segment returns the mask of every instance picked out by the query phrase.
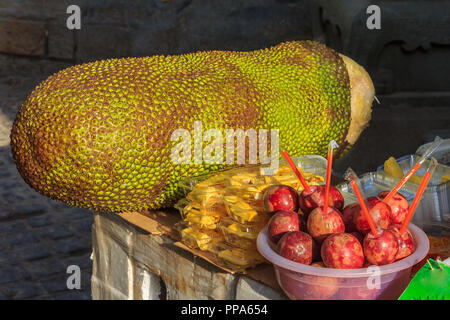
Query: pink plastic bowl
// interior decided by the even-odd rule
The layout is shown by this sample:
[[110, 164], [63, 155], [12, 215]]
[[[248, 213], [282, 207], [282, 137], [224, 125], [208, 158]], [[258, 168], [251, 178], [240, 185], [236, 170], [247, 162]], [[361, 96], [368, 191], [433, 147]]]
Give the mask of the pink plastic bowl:
[[257, 241], [257, 247], [260, 254], [273, 264], [278, 283], [290, 299], [315, 300], [323, 299], [336, 300], [369, 300], [378, 299], [391, 300], [398, 299], [409, 283], [411, 268], [425, 257], [429, 250], [429, 240], [425, 233], [415, 225], [410, 224], [409, 229], [415, 241], [416, 249], [414, 253], [403, 259], [388, 265], [356, 269], [344, 269], [322, 268], [302, 264], [291, 261], [279, 255], [274, 251], [275, 245], [269, 240], [266, 227], [259, 233]]

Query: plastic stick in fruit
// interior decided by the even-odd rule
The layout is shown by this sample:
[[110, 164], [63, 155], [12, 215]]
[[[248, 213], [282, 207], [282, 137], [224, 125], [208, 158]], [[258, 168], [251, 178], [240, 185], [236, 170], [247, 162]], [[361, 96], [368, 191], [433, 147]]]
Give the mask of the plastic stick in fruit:
[[369, 224], [370, 228], [372, 232], [375, 236], [378, 236], [378, 232], [373, 220], [368, 210], [363, 198], [355, 181], [353, 180], [352, 179], [351, 184], [354, 189], [355, 193], [360, 204], [362, 210]]
[[320, 205], [323, 205], [324, 193], [325, 189], [324, 186], [309, 186], [306, 182], [287, 152], [283, 151], [282, 154], [292, 169], [299, 179], [304, 188], [304, 189], [300, 194], [298, 203], [300, 208], [304, 214], [305, 222], [309, 214], [312, 210]]
[[309, 190], [304, 190], [300, 193], [299, 198], [299, 206], [303, 213], [306, 221], [311, 212], [316, 208], [323, 205], [323, 212], [328, 212], [328, 207], [332, 206], [339, 210], [343, 210], [344, 200], [342, 195], [337, 188], [331, 186], [331, 178], [333, 154], [334, 149], [338, 147], [338, 145], [333, 139], [328, 146], [328, 156], [327, 165], [326, 180], [325, 185], [315, 186], [311, 186]]
[[[362, 191], [361, 182], [355, 172], [350, 168], [348, 168], [345, 174], [345, 178], [349, 181], [354, 181], [358, 187], [360, 193], [376, 227], [380, 227], [386, 229], [389, 225], [391, 214], [391, 208], [377, 197], [372, 197], [366, 198]], [[344, 217], [344, 224], [347, 220], [348, 231], [353, 228], [362, 233], [365, 234], [370, 231], [370, 227], [369, 222], [366, 218], [363, 210], [357, 202], [356, 205], [351, 209], [347, 208], [347, 213], [344, 209], [343, 219]], [[352, 223], [348, 223], [348, 218], [353, 218]]]
[[[377, 197], [368, 197], [365, 201], [366, 206], [372, 219], [374, 223], [377, 228], [386, 229], [390, 226], [390, 218], [392, 215], [392, 211], [390, 206]], [[364, 234], [370, 232], [369, 222], [366, 218], [364, 213], [360, 205], [358, 205], [355, 210], [353, 217], [353, 224], [356, 230]]]
[[430, 180], [438, 163], [437, 162], [433, 157], [423, 179], [415, 196], [409, 209], [406, 217], [400, 229], [400, 233], [404, 233], [405, 232], [410, 221], [419, 203], [424, 192], [427, 187]]
[[357, 176], [351, 168], [348, 168], [345, 174], [345, 179], [350, 180], [350, 184], [351, 184], [354, 190], [356, 196], [360, 205], [361, 209], [367, 220], [370, 228], [372, 232], [375, 236], [378, 236], [378, 232], [373, 220], [367, 208], [366, 202], [362, 192], [362, 188], [361, 188], [357, 185], [360, 184], [359, 178]]
[[325, 213], [328, 212], [329, 198], [330, 191], [331, 173], [332, 169], [333, 153], [334, 148], [338, 148], [338, 144], [333, 140], [332, 139], [328, 145], [327, 170], [326, 173], [325, 198], [324, 196], [324, 208], [323, 210]]
[[357, 185], [357, 184], [353, 178], [350, 182], [354, 190], [364, 214], [369, 224], [371, 231], [365, 237], [363, 241], [363, 250], [367, 261], [372, 264], [377, 265], [383, 265], [388, 264], [394, 261], [398, 250], [398, 242], [396, 237], [390, 230], [377, 230], [373, 220], [366, 206], [365, 202]]
[[[377, 197], [368, 197], [367, 199], [362, 190], [361, 183], [355, 172], [350, 168], [345, 172], [345, 178], [350, 181], [354, 181], [356, 184], [368, 211], [371, 217], [373, 222], [376, 227], [380, 227], [384, 229], [388, 228], [390, 221], [391, 212], [391, 208]], [[366, 217], [361, 205], [357, 205], [354, 210], [353, 217], [353, 224], [356, 229], [360, 232], [364, 234], [368, 233], [371, 229], [370, 228], [369, 221]], [[346, 219], [349, 217], [347, 215]]]
[[[305, 219], [307, 219], [310, 213], [316, 208], [324, 205], [325, 193], [325, 185], [314, 185], [310, 187], [311, 189], [311, 193], [304, 190], [299, 194], [299, 206], [301, 210], [304, 214]], [[334, 205], [334, 200], [331, 193], [328, 198], [329, 207]]]
[[296, 175], [299, 179], [302, 185], [307, 192], [311, 192], [311, 190], [309, 186], [301, 174], [292, 160], [289, 155], [286, 151], [283, 151], [282, 154]]
[[398, 244], [398, 251], [396, 255], [395, 260], [399, 260], [404, 258], [408, 256], [413, 253], [415, 249], [415, 245], [414, 240], [410, 232], [406, 229], [408, 224], [412, 217], [416, 208], [420, 201], [421, 197], [429, 182], [437, 164], [437, 161], [433, 158], [427, 171], [425, 174], [418, 191], [408, 212], [402, 224], [394, 224], [390, 226], [389, 230], [396, 236]]
[[332, 206], [338, 210], [342, 210], [344, 206], [344, 198], [337, 188], [331, 186], [331, 169], [333, 161], [333, 150], [339, 146], [333, 139], [328, 145], [328, 154], [327, 169], [325, 185], [315, 186], [309, 187], [309, 190], [306, 189], [301, 192], [298, 199], [298, 203], [300, 208], [304, 214], [305, 221], [307, 220], [310, 213], [316, 208], [320, 206], [324, 206], [324, 212], [328, 212], [327, 207]]
[[404, 176], [399, 182], [389, 193], [384, 199], [383, 201], [387, 203], [402, 187], [419, 169], [425, 160], [437, 149], [442, 142], [444, 140], [439, 137], [436, 137], [433, 143], [423, 154], [417, 161], [416, 163], [410, 171], [406, 174]]
[[394, 224], [403, 223], [406, 217], [407, 213], [409, 209], [409, 204], [407, 200], [401, 193], [397, 192], [391, 197], [389, 201], [385, 201], [384, 199], [389, 193], [389, 191], [383, 191], [378, 194], [378, 198], [391, 208], [391, 213], [389, 219], [390, 224]]

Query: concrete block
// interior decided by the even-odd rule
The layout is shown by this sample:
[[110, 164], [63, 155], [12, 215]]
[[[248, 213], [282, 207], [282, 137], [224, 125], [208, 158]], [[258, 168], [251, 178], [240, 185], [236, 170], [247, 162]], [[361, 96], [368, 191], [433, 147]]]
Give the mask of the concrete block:
[[153, 273], [149, 271], [146, 267], [142, 265], [136, 264], [135, 268], [136, 272], [135, 277], [134, 287], [133, 289], [134, 295], [133, 299], [146, 300], [159, 300], [161, 292], [161, 281], [160, 277]]
[[129, 280], [130, 276], [128, 268], [129, 266], [129, 261], [127, 253], [122, 246], [96, 227], [93, 228], [93, 255], [92, 288], [99, 288], [99, 291], [92, 289], [93, 299], [122, 299], [130, 297], [130, 289]]
[[[93, 230], [93, 266], [92, 295], [94, 299], [166, 299], [170, 300], [181, 299], [187, 300], [204, 299], [232, 300], [237, 299], [287, 299], [282, 293], [243, 275], [228, 273], [180, 248], [175, 246], [172, 240], [165, 236], [150, 235], [127, 222], [117, 215], [106, 213], [95, 213], [95, 224]], [[160, 297], [161, 291], [161, 279], [164, 284], [166, 291], [165, 297]]]
[[[93, 250], [94, 254], [92, 290], [94, 299], [103, 299], [119, 295], [100, 291], [116, 291], [129, 298], [155, 298], [159, 289], [157, 278], [161, 277], [167, 286], [167, 299], [233, 299], [235, 294], [235, 283], [237, 278], [200, 259], [195, 259], [192, 254], [174, 246], [173, 241], [165, 237], [150, 235], [145, 234], [124, 221], [120, 217], [109, 214], [100, 214], [96, 213], [93, 231]], [[150, 291], [142, 291], [142, 287], [134, 284], [145, 281], [149, 281]], [[148, 274], [142, 273], [144, 269]], [[149, 280], [144, 279], [149, 276]]]

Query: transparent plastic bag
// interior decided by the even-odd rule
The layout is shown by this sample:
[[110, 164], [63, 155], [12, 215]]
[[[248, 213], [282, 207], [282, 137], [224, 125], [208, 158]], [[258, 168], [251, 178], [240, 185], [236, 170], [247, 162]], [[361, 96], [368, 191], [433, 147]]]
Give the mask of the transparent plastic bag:
[[[179, 211], [183, 221], [178, 227], [183, 243], [192, 248], [200, 248], [214, 253], [219, 261], [235, 271], [240, 272], [264, 261], [257, 251], [256, 246], [256, 239], [258, 234], [267, 223], [270, 218], [264, 208], [264, 192], [269, 186], [283, 184], [288, 185], [301, 192], [303, 188], [297, 177], [287, 163], [283, 159], [274, 175], [263, 175], [260, 165], [254, 165], [237, 167], [210, 174], [193, 177], [183, 180], [180, 184], [185, 194], [185, 198], [180, 200], [175, 206]], [[294, 163], [297, 163], [309, 185], [316, 185], [323, 183], [326, 170], [326, 159], [316, 156], [293, 158]]]

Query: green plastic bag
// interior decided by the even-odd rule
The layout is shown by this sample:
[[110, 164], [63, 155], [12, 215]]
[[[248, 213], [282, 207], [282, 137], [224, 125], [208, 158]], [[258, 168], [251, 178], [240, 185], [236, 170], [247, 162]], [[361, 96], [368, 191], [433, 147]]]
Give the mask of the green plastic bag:
[[400, 296], [399, 300], [450, 300], [450, 268], [443, 263], [439, 263], [432, 259], [428, 259], [433, 269], [431, 269], [430, 265], [427, 263], [419, 270], [401, 296]]

